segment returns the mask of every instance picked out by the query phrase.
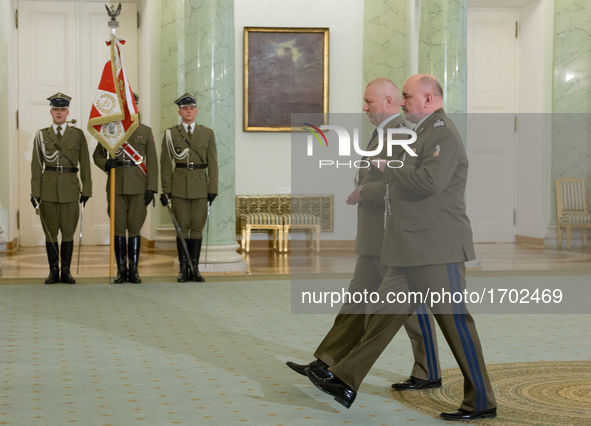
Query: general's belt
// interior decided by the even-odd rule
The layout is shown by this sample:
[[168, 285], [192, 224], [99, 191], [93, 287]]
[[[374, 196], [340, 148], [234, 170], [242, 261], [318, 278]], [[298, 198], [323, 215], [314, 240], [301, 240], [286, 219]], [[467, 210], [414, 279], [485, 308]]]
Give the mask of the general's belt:
[[46, 166], [44, 171], [51, 171], [59, 173], [75, 173], [79, 171], [79, 169], [77, 168], [72, 168], [60, 166], [55, 167], [51, 166]]
[[121, 166], [128, 168], [132, 166], [130, 165], [134, 165], [136, 164], [132, 161], [130, 160], [124, 160], [122, 161], [118, 161], [117, 164], [118, 167]]
[[177, 163], [174, 165], [178, 168], [185, 168], [189, 170], [198, 169], [203, 169], [207, 168], [207, 164], [184, 163]]

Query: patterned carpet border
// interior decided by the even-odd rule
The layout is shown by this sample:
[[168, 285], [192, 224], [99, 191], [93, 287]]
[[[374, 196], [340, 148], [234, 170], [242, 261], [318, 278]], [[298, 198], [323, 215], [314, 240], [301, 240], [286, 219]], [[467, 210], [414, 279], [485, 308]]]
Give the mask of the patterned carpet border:
[[[498, 416], [494, 419], [481, 419], [470, 422], [461, 422], [483, 425], [523, 426], [591, 425], [591, 361], [560, 361], [558, 362], [536, 362], [489, 364], [487, 368], [498, 403]], [[392, 397], [406, 406], [419, 412], [436, 417], [443, 411], [455, 411], [459, 406], [463, 396], [463, 377], [458, 368], [442, 371], [443, 381], [443, 388], [414, 392], [403, 392], [391, 391]]]

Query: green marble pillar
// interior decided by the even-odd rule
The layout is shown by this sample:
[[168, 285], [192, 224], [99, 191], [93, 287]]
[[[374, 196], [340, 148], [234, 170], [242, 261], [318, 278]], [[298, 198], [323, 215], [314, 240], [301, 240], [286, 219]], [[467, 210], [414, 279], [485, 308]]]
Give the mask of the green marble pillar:
[[444, 94], [444, 107], [448, 113], [465, 113], [467, 102], [467, 15], [466, 0], [430, 0], [421, 2], [419, 41], [419, 73], [433, 74], [441, 84]]
[[[173, 101], [186, 91], [196, 94], [198, 112], [197, 123], [213, 129], [216, 136], [219, 171], [219, 193], [211, 208], [208, 231], [204, 230], [204, 243], [209, 246], [208, 261], [218, 263], [242, 261], [241, 256], [234, 252], [237, 248], [235, 229], [235, 176], [234, 147], [235, 121], [234, 10], [233, 0], [162, 0], [161, 82], [162, 117], [160, 126], [164, 129], [179, 123], [178, 110]], [[162, 214], [164, 219], [169, 221], [168, 214]]]
[[565, 177], [584, 178], [586, 182], [587, 200], [588, 206], [591, 199], [591, 84], [589, 77], [591, 73], [591, 2], [584, 0], [554, 0], [554, 41], [553, 62], [554, 66], [552, 132], [552, 206], [550, 223], [556, 223], [555, 179]]
[[403, 83], [409, 75], [408, 30], [407, 15], [408, 0], [365, 0], [364, 9], [363, 71], [364, 87], [371, 81], [379, 77], [385, 77], [390, 79], [401, 88]]

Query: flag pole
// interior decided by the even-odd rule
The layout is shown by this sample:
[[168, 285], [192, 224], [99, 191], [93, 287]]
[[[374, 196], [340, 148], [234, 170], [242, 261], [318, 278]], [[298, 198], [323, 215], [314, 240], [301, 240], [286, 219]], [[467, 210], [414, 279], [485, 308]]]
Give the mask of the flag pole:
[[114, 282], [114, 256], [115, 258], [114, 250], [115, 226], [114, 228], [115, 220], [115, 168], [111, 168], [109, 174], [110, 172], [110, 214], [109, 212], [110, 220], [110, 242], [109, 265], [109, 279], [111, 284], [115, 283]]
[[[110, 200], [110, 210], [109, 214], [110, 220], [110, 238], [109, 261], [109, 280], [112, 285], [115, 281], [114, 265], [115, 261], [115, 252], [114, 248], [115, 234], [115, 189], [116, 169], [112, 167], [109, 172], [110, 174], [110, 190], [109, 194]], [[111, 18], [108, 24], [111, 29], [111, 46], [115, 46], [116, 40], [116, 29], [118, 25], [116, 18], [117, 14], [113, 13], [115, 8], [111, 6], [111, 11], [107, 7], [108, 14]], [[110, 152], [110, 157], [115, 158], [115, 151]], [[119, 11], [121, 8], [121, 3], [119, 3]]]
[[[88, 130], [108, 152], [111, 159], [115, 158], [117, 151], [139, 126], [137, 107], [132, 95], [133, 93], [124, 70], [120, 47], [125, 41], [116, 39], [116, 29], [119, 24], [116, 19], [121, 11], [121, 2], [116, 9], [113, 5], [105, 7], [110, 18], [108, 25], [111, 29], [111, 37], [107, 44], [110, 48], [110, 57], [103, 69], [96, 98], [92, 106], [88, 126]], [[108, 173], [110, 181], [109, 192], [110, 240], [109, 273], [110, 284], [115, 282], [114, 264], [115, 256], [115, 203], [116, 171], [113, 167]]]

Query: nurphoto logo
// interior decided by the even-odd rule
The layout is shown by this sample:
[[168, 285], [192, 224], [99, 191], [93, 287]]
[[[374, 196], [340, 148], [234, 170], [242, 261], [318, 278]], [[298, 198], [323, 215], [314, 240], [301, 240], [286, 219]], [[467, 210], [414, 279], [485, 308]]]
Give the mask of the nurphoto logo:
[[[384, 139], [384, 132], [378, 132], [378, 145], [372, 149], [367, 151], [361, 148], [359, 144], [359, 128], [353, 128], [353, 148], [355, 153], [363, 157], [371, 157], [383, 150], [385, 143], [386, 149], [386, 155], [391, 158], [393, 146], [400, 146], [404, 149], [405, 153], [413, 157], [418, 155], [409, 147], [417, 140], [417, 135], [413, 130], [405, 128], [388, 128]], [[328, 141], [323, 131], [332, 130], [336, 132], [338, 139], [338, 157], [351, 157], [351, 137], [349, 131], [342, 126], [334, 125], [321, 125], [320, 128], [307, 123], [301, 123], [307, 127], [302, 128], [310, 133], [307, 137], [307, 156], [310, 157], [314, 155], [315, 138], [321, 147], [329, 147]], [[325, 159], [319, 160], [319, 168], [333, 166], [337, 168], [341, 167], [356, 168], [368, 168], [372, 165], [369, 160], [344, 161]], [[385, 165], [390, 168], [399, 168], [403, 166], [403, 160], [389, 160]]]

